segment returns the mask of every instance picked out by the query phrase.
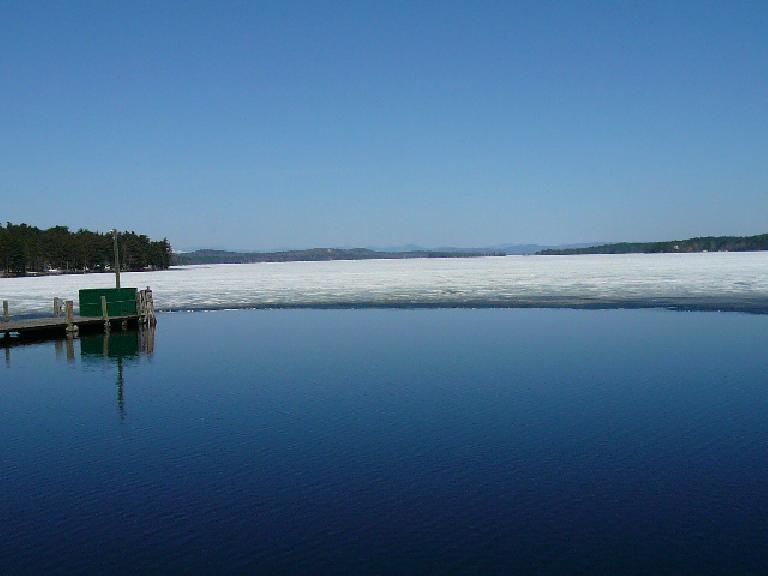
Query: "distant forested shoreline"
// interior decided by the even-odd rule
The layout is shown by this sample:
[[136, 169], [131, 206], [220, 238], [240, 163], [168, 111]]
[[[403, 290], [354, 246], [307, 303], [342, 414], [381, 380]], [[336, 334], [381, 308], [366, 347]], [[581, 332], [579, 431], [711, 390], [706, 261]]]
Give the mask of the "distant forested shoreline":
[[[26, 224], [7, 223], [4, 227], [0, 223], [0, 270], [4, 275], [19, 276], [34, 274], [93, 272], [108, 271], [114, 264], [113, 238], [111, 234], [81, 229], [71, 232], [67, 226], [57, 226], [47, 229], [42, 229]], [[167, 269], [171, 262], [171, 247], [167, 239], [153, 241], [148, 236], [129, 231], [119, 233], [120, 262], [122, 271], [134, 271]]]
[[389, 252], [360, 248], [343, 249], [339, 248], [313, 248], [300, 250], [291, 250], [275, 252], [234, 252], [223, 250], [204, 249], [186, 253], [178, 253], [173, 255], [173, 263], [179, 265], [233, 264], [268, 262], [353, 260], [432, 258], [469, 258], [490, 255], [505, 255], [501, 252], [456, 252], [419, 250], [403, 252]]
[[537, 253], [543, 255], [613, 254], [644, 253], [685, 253], [708, 252], [740, 252], [768, 250], [768, 234], [740, 237], [739, 236], [697, 237], [686, 240], [637, 243], [613, 243], [596, 246], [564, 249], [546, 249]]

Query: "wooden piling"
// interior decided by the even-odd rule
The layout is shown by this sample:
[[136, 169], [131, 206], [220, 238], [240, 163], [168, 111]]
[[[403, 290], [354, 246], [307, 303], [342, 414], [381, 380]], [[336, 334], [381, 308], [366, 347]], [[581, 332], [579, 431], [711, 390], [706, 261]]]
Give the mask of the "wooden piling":
[[152, 290], [149, 285], [146, 288], [145, 294], [147, 313], [150, 326], [156, 326], [157, 322], [154, 310]]
[[9, 311], [9, 305], [7, 300], [3, 300], [3, 321], [5, 322], [9, 322], [10, 318]]
[[101, 296], [102, 317], [103, 317], [105, 333], [110, 330], [110, 324], [108, 310], [108, 306], [106, 296]]
[[137, 290], [137, 312], [139, 316], [139, 323], [143, 325], [147, 324], [146, 296], [145, 290]]
[[61, 302], [60, 298], [56, 297], [54, 297], [53, 304], [53, 316], [55, 317], [59, 317], [61, 313]]
[[76, 336], [79, 330], [77, 325], [75, 325], [74, 320], [74, 310], [73, 301], [68, 300], [65, 307], [66, 311], [66, 321], [67, 325], [66, 329], [66, 333], [71, 336]]

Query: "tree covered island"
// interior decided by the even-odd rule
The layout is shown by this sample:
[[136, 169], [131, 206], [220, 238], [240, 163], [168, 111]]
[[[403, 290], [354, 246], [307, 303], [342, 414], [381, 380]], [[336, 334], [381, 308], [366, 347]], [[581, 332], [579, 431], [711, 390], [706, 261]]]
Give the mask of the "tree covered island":
[[[97, 272], [110, 270], [114, 263], [113, 234], [80, 229], [73, 232], [66, 226], [57, 226], [47, 229], [42, 229], [26, 224], [7, 223], [4, 227], [0, 223], [0, 271], [4, 275], [17, 276], [58, 273]], [[171, 262], [171, 246], [166, 239], [153, 241], [148, 236], [129, 231], [119, 233], [119, 244], [121, 269], [125, 271], [135, 271], [167, 269]]]

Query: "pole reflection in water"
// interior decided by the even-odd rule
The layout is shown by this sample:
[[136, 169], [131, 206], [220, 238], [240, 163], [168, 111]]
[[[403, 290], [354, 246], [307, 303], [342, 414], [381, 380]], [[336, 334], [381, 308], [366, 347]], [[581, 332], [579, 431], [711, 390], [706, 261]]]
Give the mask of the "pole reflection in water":
[[[96, 362], [108, 365], [114, 363], [116, 372], [117, 408], [121, 422], [125, 419], [125, 396], [124, 392], [125, 378], [124, 374], [128, 365], [139, 361], [142, 356], [150, 360], [154, 354], [156, 326], [143, 326], [136, 330], [126, 330], [94, 334], [84, 334], [78, 338], [71, 334], [64, 338], [53, 341], [54, 354], [57, 361], [61, 361], [65, 355], [67, 364], [76, 364], [76, 344], [79, 340], [81, 362], [88, 364]], [[29, 341], [22, 340], [10, 341], [6, 338], [0, 338], [0, 345], [4, 353], [4, 368], [11, 369], [13, 348], [31, 346], [49, 346], [50, 342], [38, 340]]]
[[67, 362], [71, 364], [75, 362], [74, 343], [74, 336], [70, 334], [66, 338], [66, 352]]
[[83, 362], [102, 362], [115, 364], [116, 376], [116, 399], [117, 409], [120, 420], [124, 421], [126, 416], [125, 403], [125, 379], [124, 374], [126, 366], [134, 362], [138, 362], [142, 355], [149, 359], [153, 357], [155, 342], [155, 326], [148, 326], [139, 330], [107, 332], [102, 334], [84, 335], [80, 338], [80, 354]]

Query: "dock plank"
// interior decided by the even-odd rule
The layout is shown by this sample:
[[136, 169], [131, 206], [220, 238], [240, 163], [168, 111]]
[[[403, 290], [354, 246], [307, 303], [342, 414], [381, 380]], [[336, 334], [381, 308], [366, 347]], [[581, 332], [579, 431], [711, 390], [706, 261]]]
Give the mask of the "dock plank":
[[[51, 317], [49, 318], [42, 318], [19, 320], [11, 320], [7, 322], [0, 321], [0, 333], [7, 332], [22, 333], [38, 331], [45, 331], [54, 330], [60, 328], [64, 331], [68, 324], [67, 319], [60, 317]], [[103, 325], [105, 320], [101, 317], [90, 317], [74, 316], [72, 323], [77, 326], [90, 326]], [[137, 315], [130, 315], [126, 316], [113, 316], [109, 317], [110, 323], [115, 322], [130, 321], [128, 322], [137, 321], [141, 318]]]

